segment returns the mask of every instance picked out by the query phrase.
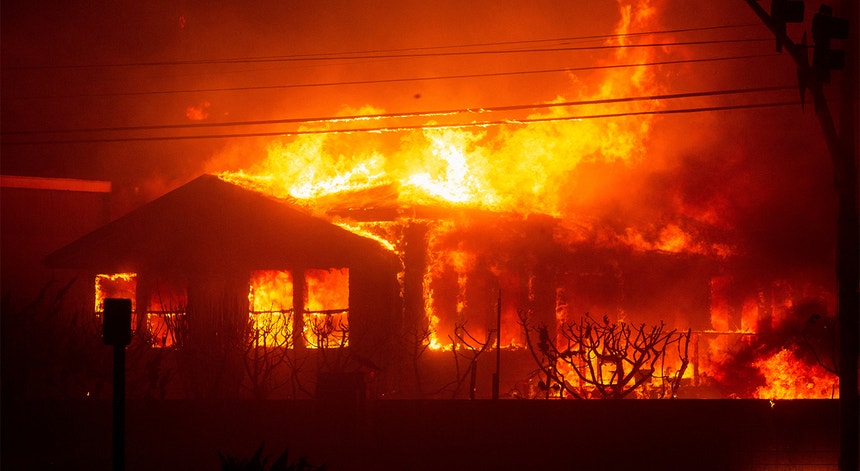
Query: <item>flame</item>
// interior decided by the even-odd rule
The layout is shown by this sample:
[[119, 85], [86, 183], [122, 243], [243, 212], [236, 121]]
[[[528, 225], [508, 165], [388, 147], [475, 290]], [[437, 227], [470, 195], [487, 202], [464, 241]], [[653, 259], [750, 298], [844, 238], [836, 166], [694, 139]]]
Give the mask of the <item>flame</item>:
[[[470, 127], [454, 122], [452, 126], [429, 120], [424, 127], [397, 127], [397, 117], [369, 106], [357, 111], [344, 111], [342, 119], [319, 124], [308, 124], [298, 129], [309, 133], [271, 142], [263, 161], [246, 170], [221, 173], [222, 179], [282, 198], [313, 200], [328, 195], [392, 184], [398, 189], [397, 202], [403, 205], [441, 202], [504, 211], [560, 215], [566, 206], [561, 197], [578, 165], [593, 162], [636, 162], [645, 152], [653, 118], [647, 115], [585, 120], [570, 118], [581, 111], [571, 106], [557, 106], [508, 120], [506, 124], [490, 127], [477, 125]], [[606, 73], [600, 86], [591, 92], [574, 79], [570, 91], [557, 97], [548, 104], [560, 104], [575, 99], [598, 101], [602, 99], [641, 95], [656, 89], [653, 72], [647, 67], [636, 67], [633, 75], [615, 72]], [[618, 32], [624, 34], [647, 25], [653, 18], [650, 7], [624, 8]], [[609, 114], [651, 110], [661, 105], [641, 102], [592, 104], [582, 108], [590, 113]], [[342, 125], [355, 125], [370, 119], [393, 121], [383, 134], [343, 132]], [[627, 61], [647, 61], [652, 53], [646, 48], [619, 48], [616, 56]], [[624, 36], [619, 36], [618, 43], [627, 41]], [[439, 115], [433, 119], [451, 118]]]
[[[305, 345], [310, 348], [337, 347], [348, 345], [349, 280], [349, 271], [345, 268], [328, 270], [311, 269], [304, 272], [304, 278], [306, 285], [306, 295], [303, 301], [303, 333]], [[294, 344], [293, 334], [294, 296], [294, 278], [292, 272], [281, 270], [260, 270], [251, 273], [248, 300], [254, 342], [258, 346], [291, 348]]]
[[349, 304], [349, 270], [344, 268], [327, 270], [307, 270], [305, 274], [307, 285], [307, 301], [304, 316], [304, 337], [309, 348], [341, 347], [348, 346], [348, 334], [349, 324], [348, 320]]
[[[427, 114], [426, 127], [400, 127], [401, 119], [372, 106], [342, 112], [342, 119], [304, 125], [299, 131], [311, 132], [271, 142], [265, 159], [247, 170], [221, 173], [221, 179], [284, 199], [296, 200], [323, 213], [339, 195], [355, 194], [386, 186], [393, 190], [382, 200], [366, 202], [366, 208], [388, 205], [404, 208], [420, 205], [466, 207], [527, 215], [537, 213], [559, 216], [569, 210], [565, 200], [577, 168], [584, 163], [605, 162], [635, 165], [645, 153], [653, 117], [644, 116], [581, 120], [569, 118], [578, 113], [612, 114], [648, 110], [660, 105], [641, 102], [621, 104], [604, 102], [579, 109], [567, 106], [553, 106], [518, 117], [511, 117], [506, 124], [490, 127], [461, 125], [462, 116], [451, 114]], [[439, 242], [451, 231], [463, 229], [440, 221], [432, 221], [424, 286], [426, 325], [430, 334], [426, 342], [431, 349], [443, 349], [457, 322], [462, 322], [466, 311], [480, 308], [469, 304], [473, 273], [478, 254], [471, 248], [450, 249]], [[621, 96], [634, 96], [655, 90], [653, 71], [647, 67], [637, 67], [631, 80], [629, 73], [607, 72], [598, 86], [589, 89], [574, 77], [570, 89], [549, 102], [558, 105], [574, 99], [598, 101]], [[703, 250], [679, 225], [669, 225], [650, 243], [652, 249], [676, 252]], [[624, 34], [643, 29], [654, 20], [654, 12], [647, 1], [635, 8], [623, 7], [616, 42], [623, 44], [628, 41]], [[370, 235], [388, 249], [396, 252], [396, 236], [383, 234], [366, 224], [339, 222], [341, 226], [362, 236]], [[618, 48], [616, 60], [646, 62], [654, 52], [647, 48]], [[386, 131], [377, 134], [341, 132], [346, 127], [371, 119], [379, 121]], [[507, 345], [522, 345], [521, 335], [503, 327]], [[316, 305], [309, 277], [308, 311], [331, 310]], [[494, 327], [470, 323], [469, 328], [476, 334]], [[503, 312], [504, 319], [515, 324], [515, 309]], [[305, 318], [305, 334], [320, 322]], [[645, 240], [629, 236], [624, 242], [645, 245]], [[349, 307], [347, 300], [335, 303], [337, 309]], [[308, 344], [318, 343], [309, 337]]]
[[[608, 69], [588, 86], [577, 76], [571, 76], [570, 87], [546, 102], [554, 106], [513, 116], [510, 111], [500, 112], [502, 124], [487, 126], [478, 121], [469, 126], [474, 118], [494, 113], [493, 109], [421, 114], [406, 117], [368, 105], [358, 109], [344, 108], [339, 118], [303, 124], [296, 135], [269, 143], [266, 158], [247, 169], [220, 173], [221, 179], [281, 198], [305, 201], [310, 206], [324, 196], [390, 185], [397, 190], [391, 203], [407, 206], [419, 204], [448, 204], [524, 214], [537, 213], [559, 216], [570, 210], [570, 188], [579, 165], [598, 162], [634, 164], [646, 154], [653, 118], [650, 114], [606, 119], [574, 119], [579, 114], [614, 114], [652, 110], [663, 105], [643, 101], [620, 103], [605, 99], [654, 93], [660, 87], [653, 68], [641, 66], [631, 72]], [[656, 26], [655, 8], [647, 0], [623, 6], [615, 36], [606, 45], [629, 44], [628, 34]], [[622, 48], [617, 48], [613, 62], [646, 63], [657, 53], [653, 48]], [[349, 132], [350, 127], [372, 120], [379, 123], [379, 133]], [[679, 245], [664, 241], [669, 250], [684, 250], [691, 242]], [[573, 100], [598, 102], [582, 106], [560, 106]], [[431, 119], [422, 126], [410, 124], [421, 119]]]
[[819, 365], [809, 365], [798, 359], [794, 347], [780, 350], [771, 356], [757, 360], [754, 365], [765, 378], [767, 384], [756, 389], [755, 397], [761, 399], [815, 399], [838, 398], [838, 388], [839, 378]]
[[293, 281], [290, 271], [269, 270], [252, 271], [250, 278], [248, 295], [250, 316], [255, 345], [266, 347], [292, 347]]
[[335, 221], [337, 225], [353, 233], [375, 241], [382, 247], [390, 252], [399, 253], [397, 245], [397, 235], [392, 232], [392, 227], [377, 223], [369, 223], [357, 224], [344, 221]]
[[480, 176], [480, 169], [489, 167], [482, 149], [473, 146], [483, 135], [452, 129], [442, 130], [429, 130], [425, 133], [429, 141], [421, 156], [424, 163], [421, 170], [405, 177], [405, 187], [412, 188], [420, 194], [454, 203], [469, 203], [495, 207], [496, 200], [492, 190]]
[[134, 273], [118, 273], [114, 274], [98, 274], [95, 278], [95, 312], [104, 312], [104, 299], [109, 298], [124, 298], [131, 299], [132, 305], [132, 312], [136, 312], [136, 293], [137, 275]]
[[293, 309], [293, 284], [292, 275], [289, 271], [269, 270], [261, 270], [251, 272], [249, 287], [249, 309], [252, 313], [289, 311]]
[[[423, 216], [416, 208], [469, 208], [525, 216], [537, 214], [558, 218], [565, 229], [574, 226], [596, 233], [576, 240], [641, 251], [699, 255], [722, 261], [736, 254], [736, 246], [709, 240], [707, 226], [728, 229], [719, 209], [686, 207], [682, 201], [675, 201], [657, 217], [644, 217], [604, 230], [592, 222], [591, 205], [637, 197], [618, 188], [615, 180], [588, 182], [594, 168], [627, 169], [646, 164], [656, 115], [642, 113], [663, 109], [661, 102], [643, 100], [620, 102], [613, 98], [664, 94], [659, 68], [644, 66], [606, 70], [585, 76], [571, 75], [569, 86], [546, 99], [547, 106], [517, 112], [486, 110], [399, 116], [368, 104], [360, 109], [344, 109], [337, 119], [303, 124], [294, 135], [273, 140], [260, 161], [243, 170], [221, 172], [221, 179], [280, 198], [293, 200], [323, 214], [345, 214], [329, 211], [397, 208], [390, 220], [370, 222], [335, 221], [343, 228], [378, 241], [381, 246], [401, 256], [403, 228], [416, 219], [429, 228], [422, 286], [427, 347], [432, 350], [450, 349], [454, 326], [468, 319], [470, 332], [478, 337], [496, 327], [495, 312], [487, 312], [487, 319], [473, 319], [496, 307], [475, 302], [474, 290], [484, 290], [483, 296], [495, 298], [494, 292], [503, 291], [501, 343], [511, 349], [524, 345], [517, 323], [516, 303], [535, 303], [538, 276], [522, 266], [507, 265], [489, 250], [451, 242], [469, 231], [471, 222], [444, 220]], [[308, 346], [347, 342], [348, 276], [337, 271], [306, 274], [308, 284], [302, 334]], [[712, 279], [711, 327], [716, 333], [754, 333], [763, 315], [761, 304], [749, 299], [729, 302], [721, 293], [725, 280]], [[606, 45], [630, 45], [635, 32], [659, 30], [658, 2], [645, 0], [632, 3], [622, 2], [615, 36]], [[618, 47], [610, 63], [643, 64], [656, 61], [658, 48]], [[728, 350], [728, 335], [703, 342], [703, 349]], [[563, 299], [556, 302], [558, 318], [564, 318], [566, 310]], [[577, 119], [589, 115], [613, 115], [611, 119]], [[374, 133], [356, 131], [373, 120]], [[498, 286], [481, 286], [483, 279], [493, 277]], [[589, 105], [571, 106], [575, 101], [589, 101]]]
[[159, 283], [156, 288], [150, 295], [146, 315], [146, 325], [152, 346], [159, 348], [176, 346], [179, 342], [178, 335], [183, 326], [187, 305], [187, 290], [184, 286], [168, 283]]
[[[467, 274], [464, 269], [469, 255], [461, 251], [443, 249], [447, 236], [456, 230], [455, 224], [448, 222], [435, 225], [428, 233], [428, 256], [427, 265], [424, 275], [425, 311], [428, 321], [428, 349], [437, 350], [450, 349], [452, 345], [450, 338], [454, 332], [454, 325], [461, 316], [465, 302], [464, 297], [464, 290]], [[441, 322], [444, 317], [447, 322]]]
[[625, 230], [625, 235], [618, 238], [618, 240], [636, 250], [643, 251], [659, 251], [669, 253], [681, 253], [709, 255], [724, 259], [734, 253], [733, 249], [725, 244], [717, 243], [707, 243], [702, 241], [676, 224], [670, 223], [656, 231], [655, 235], [649, 236], [635, 228], [629, 227]]

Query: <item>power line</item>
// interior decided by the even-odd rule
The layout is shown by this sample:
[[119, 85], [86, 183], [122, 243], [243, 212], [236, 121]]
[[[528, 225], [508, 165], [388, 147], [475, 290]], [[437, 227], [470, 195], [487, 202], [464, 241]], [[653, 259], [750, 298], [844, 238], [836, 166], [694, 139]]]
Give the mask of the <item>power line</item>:
[[455, 51], [404, 53], [399, 52], [383, 53], [360, 53], [353, 55], [304, 55], [234, 58], [224, 59], [211, 59], [180, 61], [161, 61], [105, 64], [51, 65], [6, 67], [7, 70], [47, 70], [68, 69], [146, 67], [188, 65], [213, 65], [259, 63], [271, 63], [371, 59], [394, 59], [484, 55], [537, 53], [640, 48], [688, 46], [759, 42], [772, 42], [773, 38], [742, 38], [740, 39], [725, 39], [655, 43], [623, 44], [588, 46], [577, 46], [527, 49], [507, 49], [480, 51]]
[[400, 132], [414, 130], [480, 128], [508, 125], [522, 125], [536, 123], [558, 122], [657, 115], [667, 115], [725, 111], [790, 106], [800, 105], [799, 99], [786, 101], [704, 107], [656, 110], [557, 117], [494, 120], [466, 123], [413, 125], [314, 130], [286, 131], [175, 136], [160, 136], [105, 138], [73, 139], [41, 141], [13, 142], [2, 142], [0, 145], [16, 146], [23, 145], [84, 144], [134, 142], [146, 142], [188, 140], [239, 138], [333, 134]]
[[297, 84], [289, 84], [262, 86], [228, 87], [145, 91], [133, 92], [121, 92], [29, 97], [21, 97], [16, 99], [46, 99], [69, 98], [140, 96], [193, 93], [208, 93], [306, 88], [367, 85], [424, 81], [452, 80], [509, 76], [520, 75], [530, 75], [625, 68], [661, 66], [711, 62], [754, 59], [775, 56], [772, 54], [751, 54], [745, 55], [647, 62], [643, 63], [621, 64], [544, 69], [470, 74], [464, 74], [383, 79], [351, 81], [343, 81]]
[[492, 113], [565, 107], [627, 103], [641, 101], [672, 100], [682, 99], [759, 93], [789, 90], [796, 90], [796, 85], [703, 91], [656, 95], [544, 103], [471, 108], [462, 108], [415, 112], [401, 112], [366, 114], [359, 115], [304, 118], [287, 118], [268, 120], [238, 121], [214, 123], [190, 123], [158, 125], [43, 130], [39, 131], [3, 131], [2, 136], [17, 136], [45, 134], [94, 133], [161, 130], [176, 129], [196, 129], [220, 127], [254, 126], [284, 124], [310, 124], [333, 123], [361, 120], [402, 119], [408, 118], [449, 116], [463, 114]]
[[[525, 44], [560, 42], [583, 42], [652, 35], [697, 32], [713, 30], [746, 28], [761, 26], [754, 23], [726, 25], [719, 25], [702, 27], [652, 31], [601, 35], [539, 39], [531, 40], [505, 41], [478, 43], [470, 43], [464, 44], [402, 48], [367, 50], [338, 52], [334, 53], [302, 54], [291, 57], [299, 57], [339, 56], [357, 54], [385, 53], [430, 50], [464, 48]], [[268, 56], [272, 58], [279, 56]]]

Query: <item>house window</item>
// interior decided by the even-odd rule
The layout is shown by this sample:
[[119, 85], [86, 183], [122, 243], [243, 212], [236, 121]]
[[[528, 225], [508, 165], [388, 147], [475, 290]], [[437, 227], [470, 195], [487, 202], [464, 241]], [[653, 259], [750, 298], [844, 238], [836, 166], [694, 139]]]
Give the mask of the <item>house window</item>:
[[183, 284], [166, 282], [162, 280], [157, 280], [150, 293], [146, 317], [147, 327], [151, 345], [158, 348], [183, 346], [184, 335], [187, 330], [185, 324], [186, 320], [187, 294], [187, 289]]
[[293, 344], [292, 334], [293, 328], [293, 280], [290, 271], [262, 270], [252, 272], [250, 277], [249, 300], [249, 308], [252, 327], [252, 343], [258, 347], [283, 347], [292, 348]]
[[305, 275], [307, 286], [307, 299], [303, 319], [304, 339], [308, 348], [331, 348], [344, 347], [348, 345], [349, 282], [349, 272], [347, 268], [324, 270], [306, 270]]
[[104, 300], [108, 298], [123, 298], [130, 299], [132, 303], [132, 312], [136, 312], [136, 295], [137, 275], [134, 273], [118, 273], [114, 274], [98, 274], [95, 278], [95, 312], [100, 314], [104, 312]]
[[[349, 283], [348, 268], [324, 270], [316, 269], [302, 271], [298, 278], [303, 281], [301, 303], [297, 303], [294, 297], [296, 278], [293, 272], [285, 270], [261, 270], [251, 272], [249, 286], [249, 312], [251, 324], [251, 343], [257, 347], [281, 347], [292, 348], [297, 344], [311, 348], [333, 348], [346, 346], [348, 341]], [[299, 320], [293, 317], [298, 304], [303, 314]], [[297, 332], [297, 320], [302, 322]], [[301, 336], [293, 335], [300, 330]]]
[[[140, 323], [138, 315], [137, 303], [139, 293], [148, 301], [145, 310], [145, 334], [150, 345], [157, 348], [181, 346], [183, 338], [187, 300], [186, 287], [158, 280], [151, 286], [145, 283], [141, 287], [136, 273], [117, 273], [115, 274], [100, 274], [95, 276], [95, 311], [100, 315], [104, 309], [104, 298], [126, 298], [132, 301], [132, 330], [137, 336]], [[147, 290], [150, 296], [145, 296]]]

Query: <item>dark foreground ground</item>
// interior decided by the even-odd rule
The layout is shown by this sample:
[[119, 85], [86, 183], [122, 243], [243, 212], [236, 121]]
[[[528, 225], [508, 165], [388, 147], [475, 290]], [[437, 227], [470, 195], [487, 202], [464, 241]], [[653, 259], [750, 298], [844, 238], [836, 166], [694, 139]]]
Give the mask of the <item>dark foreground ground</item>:
[[[767, 401], [750, 400], [492, 401], [422, 401], [390, 400], [372, 401], [359, 408], [316, 401], [228, 402], [155, 401], [127, 404], [127, 470], [219, 470], [218, 452], [238, 458], [250, 458], [263, 440], [271, 462], [287, 447], [294, 458], [303, 456], [315, 464], [326, 464], [329, 470], [620, 470], [836, 470], [838, 454], [838, 402], [829, 400]], [[80, 469], [101, 470], [111, 469], [111, 402], [98, 401], [3, 403], [2, 419], [2, 470]]]

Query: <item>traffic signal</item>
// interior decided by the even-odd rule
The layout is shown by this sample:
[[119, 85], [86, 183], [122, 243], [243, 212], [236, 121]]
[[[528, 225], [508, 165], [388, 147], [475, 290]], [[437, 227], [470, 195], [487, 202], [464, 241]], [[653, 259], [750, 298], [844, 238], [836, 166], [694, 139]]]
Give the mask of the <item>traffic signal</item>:
[[[780, 33], [786, 34], [786, 23], [801, 23], [804, 19], [804, 2], [801, 0], [772, 0], [770, 11], [771, 18]], [[781, 53], [782, 45], [778, 36], [776, 42], [776, 51]]]
[[131, 338], [131, 300], [123, 298], [106, 298], [104, 301], [103, 324], [103, 344], [108, 345], [124, 347], [130, 344]]
[[836, 70], [845, 68], [845, 50], [831, 49], [831, 39], [847, 39], [849, 24], [848, 19], [833, 17], [831, 6], [821, 5], [819, 12], [814, 15], [812, 25], [812, 36], [814, 44], [813, 55], [813, 69], [819, 81], [826, 83], [830, 81], [830, 70]]

